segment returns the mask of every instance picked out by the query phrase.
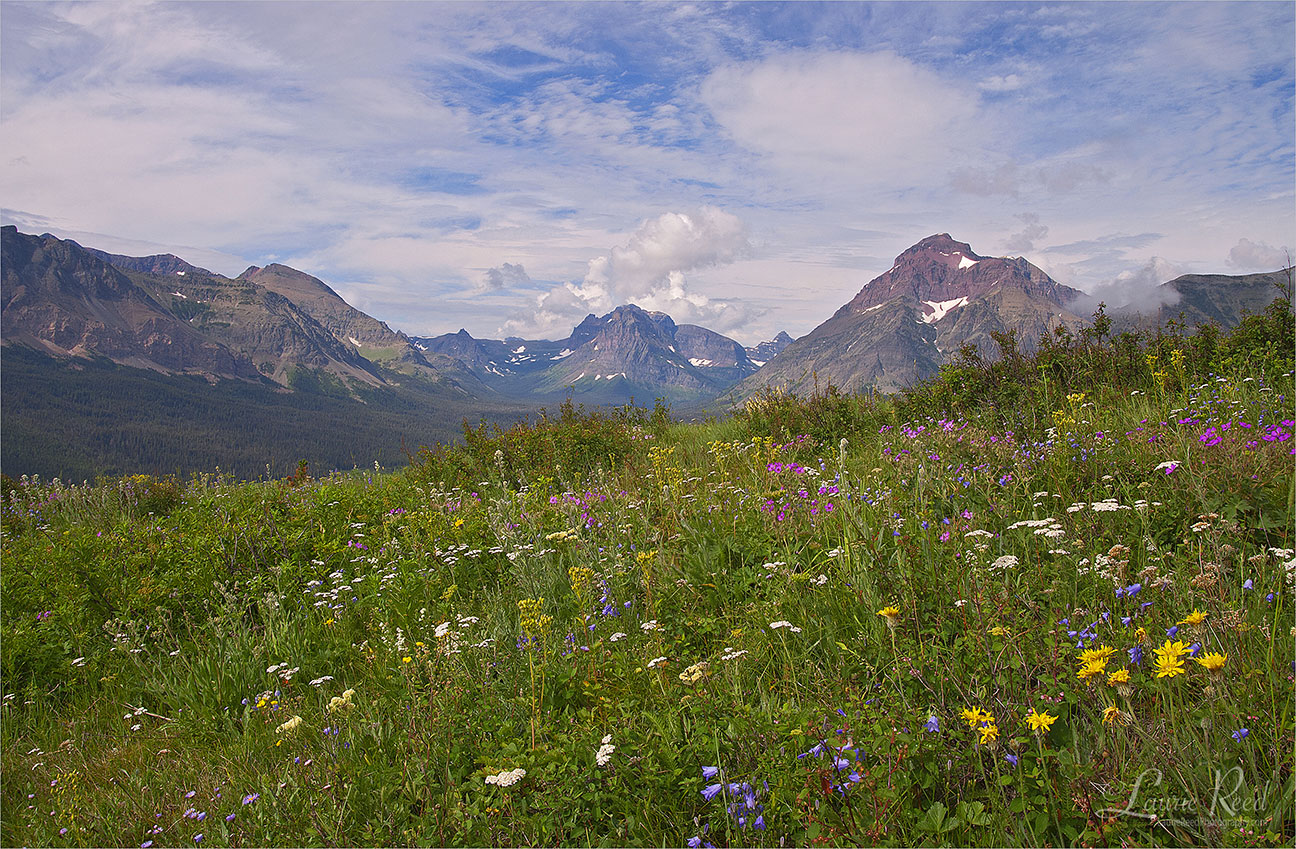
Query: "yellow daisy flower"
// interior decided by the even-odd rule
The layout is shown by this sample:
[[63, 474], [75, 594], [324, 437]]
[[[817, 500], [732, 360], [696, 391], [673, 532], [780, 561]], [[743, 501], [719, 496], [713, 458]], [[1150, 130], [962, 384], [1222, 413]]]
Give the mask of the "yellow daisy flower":
[[1199, 625], [1207, 619], [1207, 614], [1195, 609], [1177, 624], [1195, 626]]
[[982, 744], [989, 744], [997, 742], [998, 736], [998, 730], [996, 724], [990, 723], [983, 726], [980, 730], [980, 737], [979, 742]]
[[1106, 660], [1096, 660], [1091, 662], [1083, 664], [1076, 676], [1081, 680], [1086, 680], [1093, 677], [1099, 676], [1106, 672]]
[[1158, 654], [1154, 663], [1155, 678], [1174, 677], [1185, 672], [1183, 660], [1178, 656], [1167, 654]]
[[1130, 674], [1127, 668], [1123, 668], [1113, 672], [1108, 675], [1108, 684], [1112, 686], [1119, 684], [1127, 684], [1130, 680]]
[[1026, 719], [1032, 730], [1037, 733], [1046, 733], [1054, 722], [1058, 718], [1046, 712], [1039, 712], [1033, 709], [1027, 714]]
[[1206, 653], [1196, 659], [1199, 664], [1213, 674], [1221, 671], [1227, 660], [1227, 654], [1213, 653]]

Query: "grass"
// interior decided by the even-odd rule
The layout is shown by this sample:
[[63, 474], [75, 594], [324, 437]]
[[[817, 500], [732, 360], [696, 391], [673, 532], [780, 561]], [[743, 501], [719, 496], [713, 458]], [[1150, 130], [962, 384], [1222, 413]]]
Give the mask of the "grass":
[[[141, 475], [81, 487], [33, 478], [4, 485], [0, 841], [8, 845], [1147, 845], [1290, 845], [1293, 839], [1293, 389], [1290, 353], [1213, 339], [1211, 352], [1163, 336], [1105, 362], [1094, 339], [1014, 364], [965, 363], [935, 382], [893, 398], [763, 396], [727, 421], [671, 425], [664, 411], [560, 412], [557, 417], [507, 430], [476, 429], [461, 447], [427, 452], [411, 468], [247, 483], [209, 474], [184, 482]], [[1041, 367], [1054, 377], [997, 396], [994, 369]], [[958, 397], [971, 379], [985, 382], [977, 395]]]

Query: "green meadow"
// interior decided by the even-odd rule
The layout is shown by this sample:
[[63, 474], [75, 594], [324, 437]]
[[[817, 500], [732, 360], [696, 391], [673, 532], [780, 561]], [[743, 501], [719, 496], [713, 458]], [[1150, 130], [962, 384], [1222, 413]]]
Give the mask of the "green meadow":
[[993, 363], [967, 349], [935, 379], [894, 396], [759, 394], [728, 418], [677, 424], [666, 409], [559, 410], [510, 428], [467, 426], [461, 444], [422, 451], [409, 466], [247, 481], [207, 473], [184, 480], [143, 475], [84, 483], [5, 478], [0, 596], [3, 766], [0, 843], [17, 846], [400, 846], [1293, 845], [1293, 768], [1293, 353], [1291, 303], [1284, 299], [1232, 332], [1105, 336], [1105, 327], [1051, 337], [1030, 357], [1005, 338]]

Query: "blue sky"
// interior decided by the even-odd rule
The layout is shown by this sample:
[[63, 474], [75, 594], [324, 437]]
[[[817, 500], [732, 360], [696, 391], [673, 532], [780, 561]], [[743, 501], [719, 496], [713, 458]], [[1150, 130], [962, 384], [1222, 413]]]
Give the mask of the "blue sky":
[[231, 276], [250, 264], [285, 263], [321, 277], [358, 307], [411, 334], [468, 330], [476, 336], [562, 337], [585, 315], [631, 301], [754, 343], [783, 329], [800, 336], [819, 324], [912, 243], [946, 231], [984, 255], [1024, 255], [1062, 282], [1116, 302], [1136, 298], [1179, 273], [1273, 271], [1296, 241], [1296, 22], [1292, 3], [579, 3], [5, 3], [0, 3], [0, 186], [4, 222], [128, 254], [170, 252]]

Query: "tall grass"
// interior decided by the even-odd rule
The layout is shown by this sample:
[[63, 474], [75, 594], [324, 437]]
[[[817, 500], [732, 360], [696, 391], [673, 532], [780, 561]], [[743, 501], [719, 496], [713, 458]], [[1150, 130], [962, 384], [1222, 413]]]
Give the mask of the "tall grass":
[[1290, 352], [1268, 344], [1291, 320], [1280, 306], [1228, 337], [1056, 340], [1035, 358], [965, 359], [937, 380], [894, 398], [762, 396], [728, 421], [672, 426], [660, 410], [589, 413], [573, 409], [508, 431], [476, 428], [464, 447], [426, 452], [412, 468], [246, 483], [210, 476], [183, 483], [143, 477], [79, 486], [31, 479], [4, 483], [0, 841], [12, 845], [555, 845], [1132, 844], [1290, 845], [1293, 839], [1293, 384]]

